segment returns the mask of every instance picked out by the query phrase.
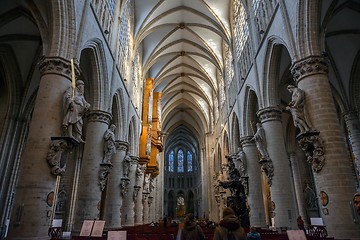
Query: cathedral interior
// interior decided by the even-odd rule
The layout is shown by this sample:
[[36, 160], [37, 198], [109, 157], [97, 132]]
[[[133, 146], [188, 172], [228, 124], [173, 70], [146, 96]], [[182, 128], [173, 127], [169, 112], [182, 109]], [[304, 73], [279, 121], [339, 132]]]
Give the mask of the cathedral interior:
[[120, 229], [124, 227], [142, 225], [161, 220], [165, 216], [180, 219], [190, 212], [200, 218], [221, 221], [224, 207], [242, 202], [250, 225], [270, 229], [297, 229], [297, 217], [301, 215], [308, 226], [319, 220], [326, 228], [329, 236], [338, 239], [360, 239], [360, 226], [351, 202], [354, 194], [360, 190], [360, 0], [56, 0], [1, 0], [0, 17], [0, 185], [0, 239], [49, 239], [48, 230], [54, 221], [61, 218], [63, 231], [78, 234], [85, 220], [105, 220], [105, 229]]

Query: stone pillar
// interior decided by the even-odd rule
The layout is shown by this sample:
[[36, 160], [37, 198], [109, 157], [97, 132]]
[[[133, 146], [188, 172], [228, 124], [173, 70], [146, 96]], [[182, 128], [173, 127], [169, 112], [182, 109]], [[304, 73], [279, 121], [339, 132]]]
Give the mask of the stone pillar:
[[136, 180], [134, 188], [134, 196], [133, 194], [135, 205], [135, 225], [142, 225], [143, 223], [143, 212], [142, 193], [142, 187], [144, 180], [144, 174], [146, 169], [146, 165], [145, 164], [141, 165], [139, 164], [137, 167], [136, 176]]
[[322, 216], [328, 232], [329, 236], [342, 239], [349, 238], [360, 238], [360, 230], [359, 226], [353, 223], [351, 210], [349, 204], [356, 189], [355, 183], [349, 162], [347, 151], [337, 114], [329, 81], [328, 74], [328, 68], [326, 60], [321, 56], [311, 56], [294, 63], [291, 70], [299, 88], [305, 92], [305, 107], [310, 118], [313, 128], [320, 132], [319, 136], [323, 141], [325, 153], [325, 166], [319, 171], [314, 173], [314, 177], [318, 194], [322, 191], [328, 195], [328, 204], [324, 206], [323, 202], [320, 202]]
[[350, 139], [352, 151], [353, 155], [355, 159], [355, 165], [358, 182], [358, 184], [357, 188], [360, 189], [360, 124], [357, 112], [350, 112], [344, 115], [344, 117], [348, 132], [348, 135]]
[[142, 196], [143, 210], [143, 224], [147, 224], [150, 223], [149, 220], [149, 205], [148, 200], [149, 202], [149, 197], [150, 193], [146, 192], [143, 192]]
[[295, 197], [293, 190], [293, 184], [289, 160], [286, 151], [282, 124], [281, 119], [281, 112], [280, 108], [270, 107], [268, 108], [260, 109], [257, 114], [266, 133], [266, 139], [267, 147], [273, 166], [273, 177], [270, 185], [271, 197], [274, 207], [274, 220], [276, 228], [285, 227], [289, 229], [297, 229], [297, 223], [296, 219], [297, 215]]
[[61, 132], [63, 107], [63, 95], [66, 89], [71, 86], [70, 61], [58, 57], [46, 58], [40, 62], [40, 69], [41, 77], [35, 103], [29, 128], [28, 136], [21, 159], [19, 175], [13, 207], [8, 238], [11, 239], [22, 239], [26, 238], [37, 239], [49, 239], [48, 234], [51, 218], [53, 208], [50, 204], [55, 204], [48, 196], [55, 192], [56, 180], [56, 176], [52, 175], [46, 159], [51, 142], [51, 137], [56, 136], [61, 136]]
[[86, 141], [81, 166], [78, 189], [78, 198], [76, 206], [75, 223], [75, 231], [79, 231], [84, 220], [88, 220], [99, 219], [100, 208], [101, 204], [101, 190], [99, 180], [99, 175], [104, 152], [103, 148], [104, 144], [103, 139], [104, 134], [108, 127], [111, 118], [111, 114], [100, 110], [91, 110], [87, 117]]
[[148, 218], [148, 222], [152, 222], [152, 221], [156, 222], [157, 220], [156, 218], [155, 220], [154, 210], [155, 200], [153, 196], [151, 194], [148, 198], [149, 211]]
[[121, 188], [120, 186], [122, 174], [118, 174], [123, 172], [122, 162], [126, 154], [128, 148], [128, 144], [127, 142], [116, 140], [116, 154], [113, 156], [112, 161], [113, 167], [107, 181], [107, 193], [105, 207], [105, 215], [104, 213], [106, 224], [106, 228], [112, 229], [121, 227], [121, 209], [122, 205]]
[[134, 156], [129, 156], [131, 157], [130, 166], [130, 171], [128, 176], [129, 182], [127, 188], [127, 193], [123, 195], [122, 213], [121, 215], [122, 225], [125, 226], [134, 226], [135, 222], [135, 207], [133, 195], [134, 194], [134, 190], [136, 175], [136, 171], [139, 159], [138, 157]]
[[249, 211], [250, 222], [251, 226], [266, 227], [266, 217], [264, 205], [262, 186], [261, 167], [259, 163], [259, 157], [257, 149], [254, 140], [252, 140], [252, 137], [244, 137], [240, 139], [244, 152], [246, 156], [246, 170], [248, 177], [249, 190], [248, 195], [248, 201], [250, 212]]
[[307, 217], [304, 200], [305, 199], [304, 195], [303, 186], [302, 187], [303, 180], [301, 176], [301, 172], [299, 168], [299, 162], [298, 164], [299, 159], [297, 157], [295, 152], [290, 152], [289, 154], [292, 172], [293, 177], [294, 181], [294, 185], [296, 197], [298, 211], [298, 215], [302, 216], [303, 221], [304, 219], [305, 226], [308, 224]]

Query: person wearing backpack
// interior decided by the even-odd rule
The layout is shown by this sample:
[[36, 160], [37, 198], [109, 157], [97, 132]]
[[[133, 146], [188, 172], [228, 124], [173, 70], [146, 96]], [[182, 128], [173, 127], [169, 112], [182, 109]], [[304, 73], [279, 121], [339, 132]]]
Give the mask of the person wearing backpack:
[[219, 224], [216, 228], [214, 234], [213, 240], [245, 240], [246, 238], [245, 232], [243, 228], [241, 227], [240, 222], [238, 218], [232, 208], [228, 207], [223, 210], [223, 220], [221, 220]]

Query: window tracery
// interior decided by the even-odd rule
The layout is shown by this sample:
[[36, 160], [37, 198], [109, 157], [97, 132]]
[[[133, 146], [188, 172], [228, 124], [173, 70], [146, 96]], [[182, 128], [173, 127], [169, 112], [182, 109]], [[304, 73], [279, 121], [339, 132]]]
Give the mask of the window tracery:
[[[240, 0], [234, 0], [233, 3], [233, 17], [234, 27], [233, 25], [234, 39], [235, 57], [238, 62], [240, 59], [241, 54], [243, 50], [249, 34], [248, 26], [247, 22], [247, 18], [245, 10]], [[254, 8], [259, 6], [260, 2], [260, 0], [253, 0]]]
[[184, 156], [183, 151], [181, 148], [178, 152], [177, 159], [178, 168], [177, 166], [177, 172], [182, 173], [184, 172]]
[[169, 167], [169, 172], [174, 172], [174, 151], [172, 150], [169, 155], [168, 165]]
[[192, 153], [189, 151], [187, 151], [187, 170], [188, 172], [192, 172], [193, 170], [192, 166], [193, 168], [192, 157]]
[[119, 48], [120, 46], [118, 59], [120, 71], [124, 79], [128, 79], [129, 75], [129, 71], [130, 61], [132, 53], [131, 50], [131, 46], [133, 45], [132, 32], [133, 14], [132, 1], [128, 1], [121, 15], [121, 21], [119, 33]]

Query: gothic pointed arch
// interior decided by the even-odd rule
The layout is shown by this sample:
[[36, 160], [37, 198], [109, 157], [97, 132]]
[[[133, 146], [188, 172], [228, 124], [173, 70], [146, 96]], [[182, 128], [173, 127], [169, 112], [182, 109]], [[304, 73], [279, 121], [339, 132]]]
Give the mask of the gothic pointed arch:
[[259, 103], [259, 108], [278, 106], [280, 105], [280, 97], [283, 86], [281, 81], [284, 73], [285, 72], [289, 73], [289, 68], [291, 65], [291, 58], [287, 49], [286, 44], [283, 40], [279, 38], [273, 37], [268, 42], [265, 60], [264, 65], [264, 73], [262, 79], [267, 80], [263, 83], [262, 90], [262, 95], [263, 97]]
[[125, 110], [125, 103], [123, 90], [121, 88], [116, 91], [114, 96], [113, 99], [112, 109], [113, 117], [113, 121], [117, 127], [117, 131], [119, 138], [123, 140], [126, 139], [125, 136], [127, 128], [125, 127], [126, 125], [127, 114]]
[[80, 62], [81, 75], [80, 78], [83, 78], [86, 86], [86, 92], [88, 95], [85, 94], [86, 97], [91, 104], [92, 109], [107, 111], [111, 106], [111, 97], [109, 91], [105, 91], [105, 89], [109, 89], [110, 82], [108, 78], [107, 72], [107, 68], [105, 64], [106, 60], [105, 56], [103, 43], [98, 39], [92, 39], [84, 44], [84, 49], [81, 51]]
[[244, 136], [250, 136], [254, 135], [256, 131], [255, 126], [258, 121], [257, 112], [259, 109], [258, 97], [257, 97], [256, 93], [250, 86], [246, 86], [244, 103], [243, 105], [244, 109], [243, 113], [244, 113], [242, 118], [243, 132]]
[[238, 152], [238, 148], [241, 146], [240, 141], [240, 130], [239, 121], [237, 116], [236, 113], [233, 113], [232, 120], [232, 124], [231, 133], [232, 133], [231, 137], [233, 144], [232, 153], [234, 153]]

